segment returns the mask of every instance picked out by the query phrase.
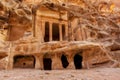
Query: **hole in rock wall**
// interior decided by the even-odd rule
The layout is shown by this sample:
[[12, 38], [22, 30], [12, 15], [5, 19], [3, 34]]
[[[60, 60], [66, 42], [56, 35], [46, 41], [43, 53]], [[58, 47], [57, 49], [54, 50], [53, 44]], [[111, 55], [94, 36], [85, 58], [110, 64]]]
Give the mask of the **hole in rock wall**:
[[31, 56], [27, 56], [17, 55], [19, 56], [14, 56], [14, 68], [35, 68], [35, 57], [30, 55]]
[[82, 56], [78, 54], [77, 53], [74, 57], [74, 64], [76, 69], [81, 69], [82, 67]]
[[43, 58], [43, 62], [44, 70], [51, 70], [52, 68], [52, 62], [51, 58]]
[[62, 66], [65, 68], [67, 68], [69, 64], [69, 63], [66, 56], [64, 55], [61, 56]]

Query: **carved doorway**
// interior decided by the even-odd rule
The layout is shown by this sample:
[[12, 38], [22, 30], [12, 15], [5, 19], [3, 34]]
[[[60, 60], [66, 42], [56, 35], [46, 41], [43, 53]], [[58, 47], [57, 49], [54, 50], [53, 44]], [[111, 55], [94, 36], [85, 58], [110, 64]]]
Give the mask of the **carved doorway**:
[[67, 68], [69, 64], [69, 63], [66, 56], [64, 55], [62, 55], [61, 58], [61, 60], [63, 68]]
[[78, 54], [77, 53], [74, 57], [74, 64], [76, 69], [82, 69], [82, 56]]
[[52, 68], [52, 62], [51, 58], [43, 58], [43, 62], [44, 70], [51, 70]]

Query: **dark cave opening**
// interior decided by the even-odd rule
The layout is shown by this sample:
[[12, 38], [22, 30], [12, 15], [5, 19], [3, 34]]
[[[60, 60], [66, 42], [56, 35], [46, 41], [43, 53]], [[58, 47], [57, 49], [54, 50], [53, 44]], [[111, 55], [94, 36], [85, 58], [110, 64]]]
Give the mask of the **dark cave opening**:
[[81, 56], [78, 54], [77, 53], [74, 57], [74, 64], [76, 69], [82, 69], [82, 56]]
[[51, 70], [52, 68], [52, 62], [51, 58], [43, 58], [43, 60], [44, 70]]
[[66, 56], [64, 55], [61, 56], [62, 66], [65, 68], [67, 68], [69, 64], [69, 63]]

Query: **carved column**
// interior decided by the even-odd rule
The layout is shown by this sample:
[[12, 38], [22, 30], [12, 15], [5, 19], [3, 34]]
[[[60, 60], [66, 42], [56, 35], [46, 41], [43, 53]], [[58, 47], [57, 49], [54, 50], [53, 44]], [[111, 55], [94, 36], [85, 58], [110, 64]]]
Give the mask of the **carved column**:
[[39, 56], [35, 56], [35, 69], [40, 69], [40, 63]]
[[83, 51], [83, 63], [82, 61], [83, 68], [87, 68], [88, 69], [92, 66], [91, 62], [92, 56], [95, 56], [91, 54], [94, 52], [94, 48], [91, 48], [91, 49]]
[[59, 24], [59, 31], [60, 41], [64, 40], [63, 39], [62, 34], [62, 24]]
[[10, 43], [9, 50], [8, 58], [6, 66], [6, 69], [9, 70], [13, 69], [13, 64], [14, 60], [13, 57], [14, 59], [14, 54], [12, 46], [13, 46], [13, 43]]
[[76, 35], [79, 35], [79, 41], [82, 41], [81, 31], [79, 27], [78, 32], [80, 33]]
[[82, 40], [84, 41], [85, 40], [85, 36], [83, 28], [81, 28], [81, 34], [82, 32], [81, 36], [82, 34]]
[[[82, 39], [85, 40], [87, 39], [87, 34], [86, 29], [82, 28], [81, 27]], [[82, 26], [84, 26], [83, 24]]]
[[87, 38], [87, 34], [86, 29], [82, 29], [84, 30], [85, 41]]
[[65, 39], [67, 42], [68, 38], [68, 25], [65, 25]]
[[73, 52], [67, 52], [68, 56], [67, 58], [69, 63], [68, 67], [66, 68], [69, 69], [75, 69], [74, 60], [73, 58], [74, 54]]
[[45, 32], [45, 21], [42, 21], [41, 25], [42, 29], [42, 42], [44, 42]]
[[87, 39], [91, 38], [90, 33], [91, 32], [87, 29], [86, 28]]
[[80, 31], [81, 41], [83, 41], [84, 40], [83, 35], [82, 28], [80, 26]]
[[42, 23], [41, 18], [39, 14], [39, 11], [37, 11], [37, 13], [35, 23], [36, 23], [35, 28], [35, 35], [37, 36], [35, 36], [41, 43], [43, 40], [42, 27]]
[[71, 40], [74, 41], [74, 38], [73, 27], [71, 27], [72, 32], [71, 35]]
[[52, 41], [52, 23], [50, 22], [49, 26], [50, 24], [49, 28], [50, 26], [49, 30], [49, 34], [50, 38], [49, 36], [49, 41]]
[[40, 69], [43, 70], [44, 69], [43, 62], [43, 55], [40, 55], [39, 57], [40, 65]]
[[59, 55], [58, 57], [56, 53], [52, 59], [52, 69], [54, 70], [58, 70], [63, 69], [60, 58], [59, 59]]
[[13, 56], [11, 54], [8, 58], [8, 63], [7, 61], [6, 69], [9, 70], [13, 69], [13, 61], [14, 63]]

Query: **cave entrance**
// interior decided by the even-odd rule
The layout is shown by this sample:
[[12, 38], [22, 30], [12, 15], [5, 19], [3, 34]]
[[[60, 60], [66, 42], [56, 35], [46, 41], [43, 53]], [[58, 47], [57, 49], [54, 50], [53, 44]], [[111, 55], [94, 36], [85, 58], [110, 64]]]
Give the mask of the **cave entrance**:
[[47, 42], [49, 41], [49, 22], [45, 22], [45, 34], [44, 41]]
[[52, 68], [52, 62], [51, 58], [43, 58], [43, 60], [44, 70], [51, 70]]
[[82, 56], [78, 54], [77, 53], [74, 57], [74, 64], [76, 69], [81, 69], [82, 67]]
[[14, 66], [12, 67], [17, 68], [35, 68], [35, 57], [31, 55], [29, 56], [17, 55], [18, 56], [14, 56]]
[[66, 56], [64, 55], [61, 56], [62, 66], [65, 68], [67, 68], [69, 64], [69, 63]]
[[52, 35], [53, 41], [59, 41], [60, 40], [59, 35], [59, 24], [55, 23], [53, 23], [52, 26]]

